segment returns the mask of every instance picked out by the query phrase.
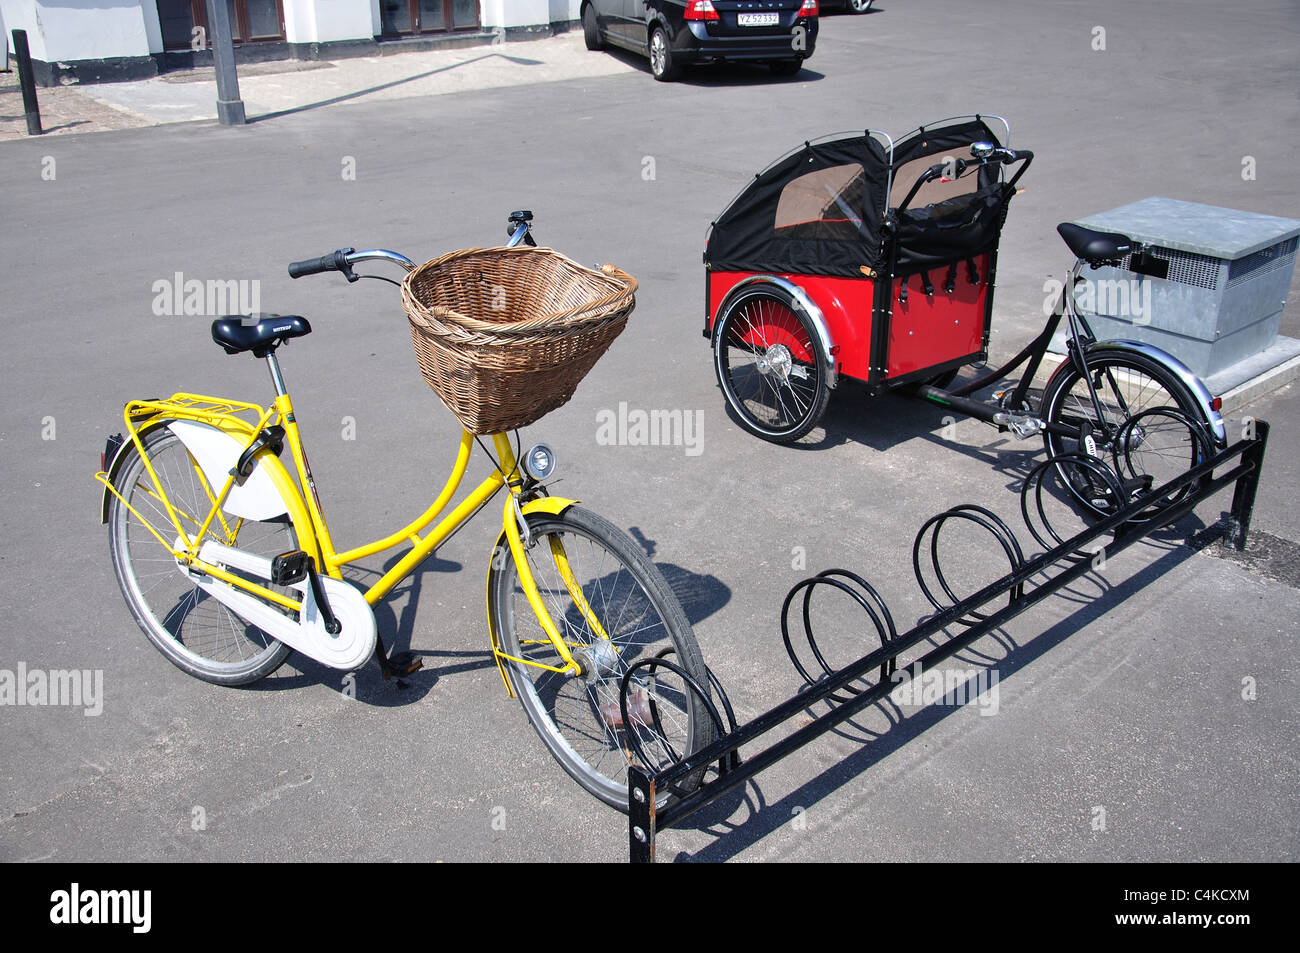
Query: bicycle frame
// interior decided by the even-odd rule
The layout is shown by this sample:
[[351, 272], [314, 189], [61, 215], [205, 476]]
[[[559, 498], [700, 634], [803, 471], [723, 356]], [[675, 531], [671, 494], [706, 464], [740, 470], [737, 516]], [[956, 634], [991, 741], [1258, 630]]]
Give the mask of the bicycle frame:
[[[170, 543], [113, 485], [126, 443], [95, 477], [106, 486], [101, 519], [107, 522], [110, 491], [146, 526], [178, 563], [292, 611], [300, 611], [303, 604], [201, 559], [198, 544], [218, 521], [228, 542], [236, 537], [222, 511], [234, 488], [260, 476], [284, 505], [297, 534], [300, 547], [312, 554], [318, 571], [342, 581], [342, 567], [408, 542], [412, 548], [362, 595], [369, 606], [376, 604], [505, 487], [509, 490], [495, 555], [504, 539], [515, 562], [521, 586], [543, 630], [564, 664], [558, 667], [503, 654], [488, 612], [492, 651], [508, 695], [515, 696], [503, 664], [505, 660], [575, 676], [582, 672], [546, 609], [526, 558], [525, 546], [532, 544], [525, 517], [534, 511], [558, 515], [578, 501], [550, 497], [534, 483], [525, 481], [506, 433], [492, 434], [497, 467], [453, 509], [431, 528], [461, 486], [468, 464], [474, 436], [462, 429], [456, 461], [440, 493], [424, 513], [400, 529], [380, 539], [342, 552], [336, 549], [316, 490], [296, 418], [273, 348], [265, 356], [277, 397], [270, 407], [180, 392], [165, 400], [132, 400], [123, 411], [126, 429], [156, 489], [150, 494], [161, 503], [177, 536]], [[142, 442], [143, 436], [155, 427], [179, 420], [208, 425], [236, 442], [243, 450], [218, 491], [205, 468], [194, 462], [197, 477], [212, 505], [206, 516], [179, 513], [165, 493]], [[562, 542], [551, 537], [550, 553], [567, 591], [596, 634], [608, 638], [572, 574]], [[333, 264], [354, 282], [350, 263], [381, 259], [412, 271], [414, 262], [395, 252], [377, 249], [348, 253]], [[506, 247], [537, 244], [531, 236], [531, 212], [521, 211], [510, 214]], [[296, 484], [278, 458], [287, 440], [296, 473]], [[198, 528], [191, 539], [184, 520]]]
[[[1059, 300], [1039, 334], [1005, 364], [951, 391], [928, 385], [921, 385], [916, 392], [918, 397], [958, 410], [1000, 427], [1015, 429], [1012, 418], [1027, 416], [1019, 410], [1027, 405], [1028, 391], [1063, 317], [1068, 320], [1067, 351], [1066, 359], [1072, 363], [1087, 386], [1091, 402], [1099, 419], [1104, 416], [1088, 364], [1087, 352], [1098, 341], [1086, 319], [1076, 306], [1074, 295], [1087, 262], [1077, 259], [1061, 292]], [[1161, 363], [1184, 382], [1195, 400], [1200, 404], [1211, 427], [1205, 436], [1217, 447], [1226, 446], [1226, 433], [1213, 398], [1200, 380], [1170, 354], [1152, 346], [1130, 341], [1105, 341], [1106, 345], [1144, 353]], [[976, 401], [968, 396], [1004, 378], [1023, 365], [1024, 369], [1015, 387], [1001, 394], [996, 402]], [[1041, 419], [1034, 410], [1027, 413], [1037, 429], [1072, 438], [1081, 437], [1080, 428]], [[1112, 391], [1124, 405], [1123, 390], [1112, 381]]]
[[[555, 667], [501, 653], [496, 632], [491, 631], [492, 650], [508, 694], [513, 695], [502, 660], [578, 675], [580, 669], [542, 601], [525, 554], [526, 514], [533, 512], [561, 513], [577, 501], [529, 494], [507, 434], [492, 434], [497, 467], [432, 528], [463, 482], [475, 437], [462, 430], [456, 460], [443, 488], [431, 505], [407, 525], [381, 539], [341, 552], [336, 549], [317, 493], [290, 397], [284, 387], [275, 354], [266, 355], [278, 395], [271, 408], [181, 392], [163, 400], [136, 400], [125, 405], [124, 418], [130, 442], [139, 451], [156, 491], [151, 493], [164, 509], [177, 537], [171, 542], [133, 507], [112, 483], [117, 463], [95, 475], [106, 488], [134, 513], [179, 563], [295, 612], [303, 604], [199, 558], [199, 542], [210, 532], [232, 541], [235, 534], [222, 511], [233, 489], [240, 484], [234, 467], [219, 489], [197, 462], [194, 469], [212, 506], [207, 514], [181, 512], [168, 500], [143, 444], [143, 437], [157, 426], [183, 419], [208, 425], [235, 439], [254, 460], [278, 493], [299, 536], [299, 547], [312, 554], [321, 572], [340, 580], [342, 567], [408, 542], [412, 548], [362, 595], [369, 605], [375, 605], [504, 487], [510, 491], [503, 512], [502, 533], [517, 567], [520, 582], [530, 605], [564, 665]], [[605, 635], [572, 576], [562, 544], [552, 539], [551, 554], [568, 590], [599, 634]], [[280, 427], [296, 471], [296, 484], [277, 456], [279, 448], [260, 440]], [[199, 527], [191, 535], [186, 526]]]

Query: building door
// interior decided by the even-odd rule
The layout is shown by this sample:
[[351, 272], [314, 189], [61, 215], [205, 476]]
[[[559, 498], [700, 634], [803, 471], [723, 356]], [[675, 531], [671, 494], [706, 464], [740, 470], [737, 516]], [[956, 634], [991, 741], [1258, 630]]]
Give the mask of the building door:
[[[211, 46], [205, 0], [156, 0], [165, 50], [207, 48]], [[238, 44], [254, 42], [283, 41], [285, 36], [282, 0], [226, 0], [234, 42]], [[196, 46], [196, 35], [203, 41]]]
[[385, 36], [409, 35], [477, 28], [479, 24], [478, 0], [380, 0], [382, 31]]

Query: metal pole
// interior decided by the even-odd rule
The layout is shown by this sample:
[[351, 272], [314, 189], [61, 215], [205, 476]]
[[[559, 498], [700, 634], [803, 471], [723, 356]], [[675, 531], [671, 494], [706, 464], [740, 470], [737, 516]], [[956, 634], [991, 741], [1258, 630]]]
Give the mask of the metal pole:
[[233, 42], [228, 7], [225, 0], [206, 0], [206, 5], [217, 81], [217, 120], [223, 125], [246, 124], [245, 108], [240, 96], [233, 50]]
[[13, 31], [13, 37], [28, 133], [33, 136], [43, 134], [42, 130], [26, 31], [18, 29]]

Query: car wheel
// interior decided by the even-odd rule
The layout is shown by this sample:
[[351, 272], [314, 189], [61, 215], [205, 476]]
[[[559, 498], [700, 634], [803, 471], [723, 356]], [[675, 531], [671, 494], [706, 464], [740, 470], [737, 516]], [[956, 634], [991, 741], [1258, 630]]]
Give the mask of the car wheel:
[[603, 49], [605, 45], [600, 33], [593, 4], [589, 3], [583, 7], [582, 19], [585, 44], [588, 51], [598, 51]]
[[874, 0], [848, 0], [848, 10], [854, 14], [860, 14], [868, 12], [873, 6]]
[[665, 30], [659, 26], [655, 26], [650, 36], [649, 49], [651, 69], [655, 79], [662, 82], [669, 82], [674, 80], [680, 75], [680, 64], [676, 63]]
[[775, 75], [782, 76], [791, 76], [795, 75], [802, 69], [803, 61], [800, 57], [794, 59], [775, 61], [769, 64], [770, 68]]

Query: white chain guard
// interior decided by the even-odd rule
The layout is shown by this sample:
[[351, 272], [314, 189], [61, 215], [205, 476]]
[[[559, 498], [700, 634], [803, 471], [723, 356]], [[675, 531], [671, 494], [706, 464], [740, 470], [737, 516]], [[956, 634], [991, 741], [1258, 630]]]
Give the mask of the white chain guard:
[[[346, 582], [326, 576], [319, 577], [331, 610], [342, 626], [337, 636], [327, 632], [307, 578], [291, 586], [302, 594], [301, 622], [297, 622], [250, 593], [179, 564], [180, 570], [192, 578], [195, 584], [247, 622], [316, 661], [339, 670], [355, 670], [365, 664], [374, 654], [377, 634], [373, 611], [360, 591]], [[272, 560], [208, 540], [200, 547], [199, 556], [205, 563], [252, 575], [264, 583], [270, 582]], [[178, 540], [177, 549], [184, 548]]]

